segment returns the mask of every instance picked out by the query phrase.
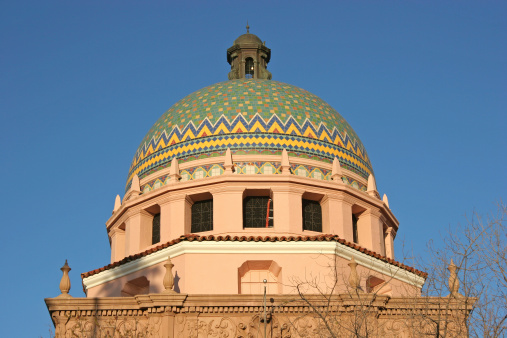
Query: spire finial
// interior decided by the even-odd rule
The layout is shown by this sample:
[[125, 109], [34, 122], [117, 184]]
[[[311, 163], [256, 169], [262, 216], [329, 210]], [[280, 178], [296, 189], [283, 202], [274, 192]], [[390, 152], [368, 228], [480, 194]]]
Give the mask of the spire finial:
[[247, 24], [246, 28], [247, 30], [247, 34], [249, 34], [249, 29], [250, 27], [248, 23], [248, 21], [247, 19]]
[[343, 183], [342, 178], [343, 174], [342, 173], [340, 164], [338, 159], [335, 155], [332, 166], [332, 174], [331, 176], [332, 180], [336, 182], [337, 183]]
[[163, 283], [165, 289], [164, 293], [171, 294], [177, 293], [173, 290], [174, 284], [174, 277], [172, 273], [172, 269], [174, 266], [170, 258], [170, 256], [168, 256], [168, 258], [164, 266], [166, 268], [166, 272], [164, 276]]
[[180, 174], [179, 165], [178, 161], [176, 157], [173, 157], [172, 162], [171, 160], [170, 174], [171, 175], [169, 175], [171, 179], [170, 182], [173, 183], [178, 183], [180, 178], [181, 178]]
[[282, 152], [281, 165], [281, 173], [284, 175], [289, 175], [291, 174], [290, 169], [291, 166], [290, 165], [288, 154], [285, 148]]
[[233, 172], [234, 165], [233, 164], [232, 156], [230, 148], [228, 147], [226, 151], [224, 162], [224, 166], [223, 164], [225, 170], [224, 173], [228, 174], [232, 174]]
[[68, 274], [71, 269], [68, 264], [66, 259], [64, 266], [60, 269], [63, 273], [63, 275], [61, 279], [59, 287], [60, 287], [61, 294], [57, 297], [60, 298], [71, 298], [70, 294], [69, 296], [69, 291], [71, 287], [70, 279]]

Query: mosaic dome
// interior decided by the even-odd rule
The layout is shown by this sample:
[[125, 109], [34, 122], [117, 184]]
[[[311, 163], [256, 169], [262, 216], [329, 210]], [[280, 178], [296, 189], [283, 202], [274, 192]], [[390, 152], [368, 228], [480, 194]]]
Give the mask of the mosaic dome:
[[240, 79], [218, 83], [199, 90], [183, 98], [162, 115], [145, 136], [135, 154], [129, 171], [126, 189], [130, 187], [132, 177], [136, 174], [141, 178], [168, 167], [175, 156], [180, 163], [203, 158], [223, 156], [227, 148], [231, 149], [232, 154], [281, 154], [283, 149], [287, 149], [289, 156], [303, 157], [331, 163], [334, 157], [338, 158], [342, 167], [358, 174], [367, 179], [368, 175], [373, 172], [366, 150], [355, 132], [340, 114], [324, 101], [306, 90], [284, 83], [270, 80], [250, 79]]

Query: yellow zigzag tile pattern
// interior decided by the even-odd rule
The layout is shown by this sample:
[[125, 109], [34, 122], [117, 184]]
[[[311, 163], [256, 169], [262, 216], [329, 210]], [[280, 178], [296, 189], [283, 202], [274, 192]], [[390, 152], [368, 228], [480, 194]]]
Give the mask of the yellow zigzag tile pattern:
[[[133, 161], [132, 166], [136, 166], [138, 163], [151, 154], [159, 150], [178, 143], [213, 135], [247, 133], [276, 133], [288, 135], [294, 135], [318, 139], [322, 141], [332, 143], [348, 150], [360, 157], [364, 160], [363, 152], [360, 147], [355, 147], [348, 136], [344, 137], [338, 135], [332, 140], [325, 128], [320, 128], [320, 136], [317, 129], [310, 121], [305, 121], [306, 130], [296, 124], [291, 124], [288, 128], [274, 119], [268, 126], [262, 125], [259, 121], [255, 121], [249, 129], [248, 124], [238, 121], [233, 121], [228, 129], [226, 123], [221, 123], [211, 132], [209, 127], [205, 124], [196, 128], [192, 125], [193, 128], [187, 127], [185, 132], [181, 138], [177, 135], [182, 133], [173, 131], [171, 136], [167, 138], [167, 134], [164, 130], [164, 137], [160, 137], [159, 140], [150, 142], [147, 148], [138, 155]], [[163, 141], [168, 138], [167, 142]]]
[[129, 182], [135, 174], [139, 174], [148, 168], [160, 161], [164, 161], [176, 157], [181, 157], [182, 155], [197, 149], [203, 149], [207, 147], [226, 146], [232, 146], [246, 143], [255, 144], [264, 144], [268, 143], [285, 148], [289, 146], [300, 148], [307, 148], [315, 152], [315, 151], [327, 153], [352, 163], [366, 172], [371, 174], [370, 168], [356, 158], [338, 148], [323, 145], [319, 145], [303, 140], [294, 140], [274, 139], [268, 135], [263, 137], [250, 137], [246, 136], [236, 139], [208, 140], [204, 139], [201, 141], [197, 140], [191, 144], [177, 145], [173, 146], [165, 152], [160, 153], [144, 162], [136, 168], [128, 179]]

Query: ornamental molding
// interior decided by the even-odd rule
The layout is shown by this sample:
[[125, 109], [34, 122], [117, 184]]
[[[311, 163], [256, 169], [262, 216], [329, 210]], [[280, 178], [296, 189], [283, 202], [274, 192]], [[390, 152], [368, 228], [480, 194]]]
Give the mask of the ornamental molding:
[[189, 195], [189, 194], [181, 192], [182, 193], [172, 194], [171, 194], [164, 196], [163, 201], [165, 203], [171, 203], [184, 200], [185, 201], [192, 204], [193, 203]]
[[[233, 155], [233, 163], [244, 162], [260, 162], [281, 163], [280, 155]], [[180, 163], [179, 166], [180, 171], [202, 166], [207, 165], [223, 165], [222, 157], [218, 156], [216, 157], [211, 157]], [[293, 164], [310, 166], [331, 171], [332, 169], [332, 163], [327, 163], [319, 160], [309, 159], [293, 156], [289, 156], [290, 163]], [[140, 179], [140, 185], [142, 186], [154, 180], [159, 177], [170, 174], [170, 167], [161, 169]], [[367, 184], [367, 180], [361, 176], [345, 168], [341, 168], [344, 175], [365, 185]]]
[[115, 237], [116, 236], [121, 235], [125, 235], [125, 230], [118, 228], [120, 227], [114, 227], [116, 228], [112, 228], [109, 233], [109, 236], [111, 239]]
[[[421, 322], [422, 318], [439, 321], [442, 313], [454, 319], [449, 323], [448, 332], [453, 336], [462, 336], [460, 328], [452, 325], [455, 319], [461, 321], [472, 310], [475, 299], [469, 297], [468, 302], [450, 300], [446, 297], [425, 299], [416, 297], [392, 298], [380, 295], [364, 294], [360, 296], [347, 294], [319, 296], [307, 295], [311, 306], [303, 302], [298, 295], [277, 295], [275, 303], [270, 303], [267, 307], [267, 325], [264, 327], [262, 296], [252, 297], [248, 295], [177, 295], [150, 294], [131, 297], [58, 299], [54, 298], [44, 299], [55, 326], [55, 336], [62, 337], [163, 337], [261, 337], [266, 329], [267, 336], [280, 338], [303, 337], [321, 337], [326, 331], [315, 312], [324, 313], [331, 319], [340, 317], [340, 325], [335, 327], [333, 319], [328, 321], [333, 331], [337, 333], [353, 327], [354, 323], [366, 323], [368, 327], [368, 335], [376, 337], [400, 337], [411, 336], [415, 327], [420, 332], [430, 333]], [[368, 304], [367, 316], [357, 322], [356, 317], [350, 315], [358, 312], [366, 314], [364, 308]], [[167, 322], [174, 323], [169, 327], [165, 326]]]
[[229, 175], [221, 175], [183, 182], [176, 185], [165, 185], [158, 189], [153, 190], [146, 194], [141, 194], [135, 199], [124, 202], [121, 206], [109, 219], [106, 223], [107, 228], [111, 228], [111, 226], [119, 221], [124, 222], [126, 219], [124, 215], [134, 209], [140, 208], [144, 209], [152, 205], [164, 203], [172, 198], [171, 195], [180, 194], [193, 195], [194, 192], [213, 191], [226, 192], [227, 189], [234, 189], [234, 184], [241, 184], [242, 189], [261, 189], [255, 184], [265, 184], [269, 189], [274, 183], [285, 184], [291, 184], [302, 185], [294, 189], [302, 189], [307, 191], [319, 189], [322, 195], [347, 194], [347, 201], [361, 206], [367, 209], [372, 205], [380, 209], [396, 227], [399, 223], [389, 208], [386, 207], [382, 201], [370, 196], [366, 193], [353, 188], [345, 184], [337, 184], [332, 181], [327, 181], [293, 175], [247, 175], [231, 174]]
[[370, 215], [375, 217], [381, 220], [382, 214], [379, 209], [370, 207], [366, 209], [361, 215], [361, 216], [365, 215], [364, 216]]
[[393, 239], [397, 236], [396, 235], [397, 231], [392, 227], [388, 227], [385, 232], [387, 235], [391, 235]]
[[344, 203], [350, 206], [354, 205], [357, 200], [342, 192], [338, 193], [325, 194], [321, 202], [324, 203], [330, 201], [336, 201]]
[[225, 194], [243, 194], [243, 193], [246, 189], [243, 185], [242, 187], [234, 186], [228, 186], [222, 185], [224, 186], [215, 187], [207, 190], [214, 196], [214, 195]]
[[310, 191], [297, 187], [296, 187], [288, 185], [286, 186], [281, 186], [271, 187], [270, 189], [274, 194], [277, 193], [291, 193], [295, 194], [300, 195], [302, 196], [306, 191], [310, 192]]
[[338, 242], [324, 242], [320, 241], [312, 242], [240, 242], [218, 241], [184, 241], [135, 260], [95, 274], [91, 276], [83, 278], [83, 286], [85, 290], [101, 285], [119, 278], [166, 261], [168, 256], [173, 258], [186, 254], [204, 254], [208, 255], [219, 254], [317, 254], [334, 255], [349, 260], [353, 257], [359, 265], [363, 267], [419, 288], [423, 286], [426, 279], [404, 269], [365, 254]]
[[[186, 314], [198, 313], [218, 316], [225, 313], [237, 313], [254, 314], [263, 311], [263, 302], [262, 295], [224, 295], [149, 294], [129, 297], [73, 298], [69, 299], [53, 298], [46, 298], [45, 302], [50, 312], [52, 317], [65, 316], [90, 316], [94, 317], [121, 316], [134, 316], [168, 312]], [[343, 306], [349, 306], [369, 304], [383, 315], [401, 315], [411, 313], [420, 313], [435, 314], [442, 310], [442, 300], [446, 307], [446, 311], [459, 311], [465, 309], [471, 310], [477, 298], [450, 299], [446, 297], [392, 297], [375, 294], [339, 294], [337, 295], [305, 295], [306, 299], [317, 308], [325, 308], [331, 312], [345, 312], [349, 311]], [[268, 307], [273, 314], [282, 313], [310, 313], [314, 310], [296, 294], [291, 295], [276, 295], [276, 305], [269, 304]]]

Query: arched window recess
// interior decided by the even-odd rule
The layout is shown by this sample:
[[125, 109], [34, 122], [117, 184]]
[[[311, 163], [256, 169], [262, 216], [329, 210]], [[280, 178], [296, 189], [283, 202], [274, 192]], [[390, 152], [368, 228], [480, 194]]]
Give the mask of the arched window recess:
[[254, 70], [255, 72], [254, 66], [254, 62], [253, 58], [249, 57], [245, 59], [245, 78], [249, 79], [254, 77]]

